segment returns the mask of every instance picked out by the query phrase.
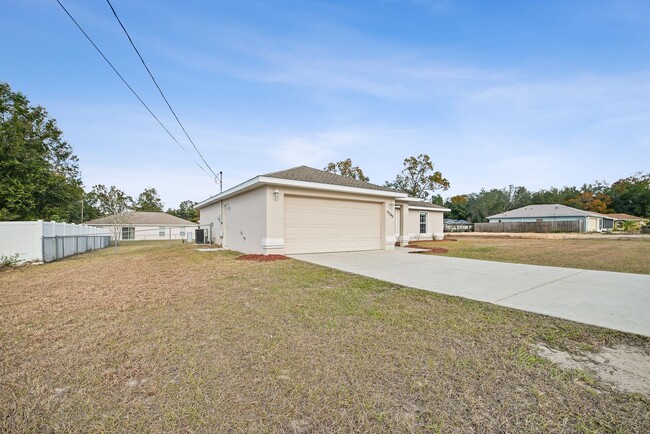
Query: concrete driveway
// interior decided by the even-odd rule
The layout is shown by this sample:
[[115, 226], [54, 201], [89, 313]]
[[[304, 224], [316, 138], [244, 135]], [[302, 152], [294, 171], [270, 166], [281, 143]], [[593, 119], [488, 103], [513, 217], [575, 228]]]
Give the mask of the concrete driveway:
[[515, 264], [408, 253], [414, 249], [398, 248], [394, 251], [374, 251], [293, 255], [292, 258], [410, 287], [487, 302], [499, 305], [646, 336], [650, 336], [650, 275], [644, 275]]

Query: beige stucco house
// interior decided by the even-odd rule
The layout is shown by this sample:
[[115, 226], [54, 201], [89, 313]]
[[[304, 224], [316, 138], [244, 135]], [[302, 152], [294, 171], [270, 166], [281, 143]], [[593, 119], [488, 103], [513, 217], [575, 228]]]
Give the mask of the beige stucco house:
[[489, 223], [528, 222], [571, 221], [579, 221], [580, 232], [598, 232], [612, 230], [614, 223], [614, 219], [609, 215], [601, 214], [593, 212], [585, 211], [559, 204], [538, 204], [534, 205], [530, 205], [487, 217]]
[[149, 240], [182, 240], [191, 241], [194, 237], [194, 232], [199, 226], [198, 224], [163, 212], [129, 212], [112, 216], [108, 216], [86, 222], [86, 225], [108, 229], [113, 233], [113, 239], [124, 240], [144, 241]]
[[212, 241], [227, 248], [245, 253], [268, 254], [284, 254], [393, 249], [397, 240], [404, 245], [411, 239], [443, 238], [443, 212], [448, 209], [408, 197], [405, 193], [384, 187], [304, 166], [294, 168], [258, 176], [197, 204], [196, 208], [200, 210], [200, 223], [203, 227], [212, 225]]

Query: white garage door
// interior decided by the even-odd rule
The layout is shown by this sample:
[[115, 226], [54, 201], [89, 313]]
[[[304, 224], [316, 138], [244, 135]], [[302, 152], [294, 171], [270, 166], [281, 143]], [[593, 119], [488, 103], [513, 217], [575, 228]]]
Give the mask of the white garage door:
[[373, 250], [381, 248], [381, 204], [375, 203], [340, 200], [285, 196], [284, 230], [285, 246], [285, 253], [306, 253], [348, 251]]

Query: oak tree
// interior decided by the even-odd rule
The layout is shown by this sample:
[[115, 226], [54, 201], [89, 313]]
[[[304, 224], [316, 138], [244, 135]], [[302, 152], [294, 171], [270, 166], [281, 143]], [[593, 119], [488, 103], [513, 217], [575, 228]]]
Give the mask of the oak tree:
[[419, 156], [406, 158], [403, 163], [404, 167], [401, 173], [397, 175], [394, 181], [390, 182], [386, 182], [386, 186], [409, 194], [409, 196], [425, 199], [429, 198], [436, 190], [446, 191], [450, 186], [449, 181], [443, 177], [440, 171], [435, 171], [433, 163], [427, 154], [420, 154]]

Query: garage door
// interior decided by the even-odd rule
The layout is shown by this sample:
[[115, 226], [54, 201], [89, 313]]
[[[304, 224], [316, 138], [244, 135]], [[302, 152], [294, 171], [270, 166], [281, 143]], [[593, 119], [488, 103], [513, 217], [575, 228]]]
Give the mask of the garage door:
[[381, 248], [381, 204], [364, 202], [311, 198], [292, 196], [285, 196], [285, 220], [284, 225], [285, 253], [308, 253], [346, 251], [373, 250]]

